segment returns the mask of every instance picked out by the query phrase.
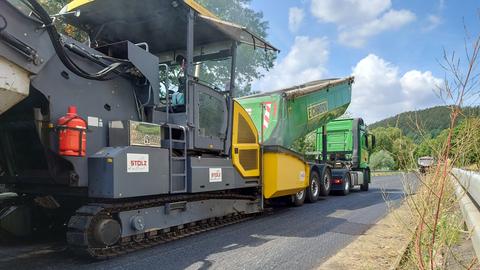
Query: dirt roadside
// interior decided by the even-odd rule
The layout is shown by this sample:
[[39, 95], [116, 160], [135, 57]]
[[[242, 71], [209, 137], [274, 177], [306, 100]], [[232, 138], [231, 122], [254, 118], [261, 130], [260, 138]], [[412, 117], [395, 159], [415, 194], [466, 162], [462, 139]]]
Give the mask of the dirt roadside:
[[350, 244], [335, 255], [330, 258], [317, 269], [324, 270], [347, 269], [351, 270], [358, 269], [392, 269], [407, 247], [412, 237], [411, 231], [415, 225], [415, 221], [412, 217], [408, 205], [404, 202], [397, 208], [388, 214], [376, 224]]

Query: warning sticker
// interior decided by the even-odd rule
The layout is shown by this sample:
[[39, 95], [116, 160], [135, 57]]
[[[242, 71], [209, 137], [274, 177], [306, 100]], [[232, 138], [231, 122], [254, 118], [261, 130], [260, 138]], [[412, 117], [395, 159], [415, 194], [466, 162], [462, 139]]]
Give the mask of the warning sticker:
[[136, 173], [149, 172], [149, 155], [147, 154], [141, 154], [127, 153], [127, 173]]
[[222, 169], [220, 168], [209, 168], [209, 182], [222, 182]]

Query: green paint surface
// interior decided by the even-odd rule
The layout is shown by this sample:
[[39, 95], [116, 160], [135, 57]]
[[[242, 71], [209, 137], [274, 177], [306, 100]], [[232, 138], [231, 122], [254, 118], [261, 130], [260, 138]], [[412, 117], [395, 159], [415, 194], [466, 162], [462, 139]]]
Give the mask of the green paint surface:
[[[359, 143], [358, 141], [359, 148], [358, 151], [359, 168], [368, 168], [370, 151], [367, 141], [368, 133], [365, 125], [360, 124], [357, 130], [353, 130], [353, 119], [339, 119], [330, 122], [326, 125], [327, 133], [327, 155], [336, 154], [344, 154], [347, 160], [351, 160], [353, 155], [354, 147], [354, 140], [353, 133], [357, 131]], [[321, 154], [322, 150], [322, 129], [318, 127], [317, 132], [315, 148], [315, 153]]]
[[261, 94], [237, 99], [240, 104], [244, 107], [251, 117], [259, 132], [260, 142], [266, 145], [280, 145], [289, 148], [296, 139], [300, 138], [313, 131], [319, 127], [340, 116], [344, 113], [351, 101], [351, 79], [346, 79], [339, 83], [328, 85], [315, 91], [302, 94], [302, 86], [292, 89], [300, 92], [289, 98], [285, 96], [286, 90], [291, 91], [292, 88], [284, 90]]

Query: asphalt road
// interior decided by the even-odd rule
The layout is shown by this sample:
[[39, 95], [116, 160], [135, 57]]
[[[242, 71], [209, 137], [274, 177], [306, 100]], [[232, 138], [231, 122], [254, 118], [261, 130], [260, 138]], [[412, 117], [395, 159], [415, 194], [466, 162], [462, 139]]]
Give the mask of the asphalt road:
[[96, 261], [73, 257], [62, 243], [22, 243], [0, 246], [0, 269], [128, 269], [311, 269], [316, 267], [354, 240], [368, 229], [386, 214], [388, 207], [386, 201], [395, 206], [403, 195], [402, 175], [374, 177], [369, 193], [355, 190], [346, 197], [332, 196], [313, 204], [306, 204], [301, 207], [293, 208], [280, 207], [271, 212], [249, 221], [189, 237], [107, 261]]

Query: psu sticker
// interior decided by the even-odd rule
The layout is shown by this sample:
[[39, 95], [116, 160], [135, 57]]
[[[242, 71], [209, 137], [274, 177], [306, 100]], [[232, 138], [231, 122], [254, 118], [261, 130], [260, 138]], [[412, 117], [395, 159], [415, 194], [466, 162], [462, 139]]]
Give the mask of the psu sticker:
[[141, 154], [127, 153], [127, 173], [138, 173], [149, 172], [149, 155], [147, 154]]
[[300, 181], [304, 181], [305, 179], [305, 171], [301, 171], [299, 174], [299, 179]]
[[220, 168], [209, 168], [209, 182], [222, 182], [222, 169]]

